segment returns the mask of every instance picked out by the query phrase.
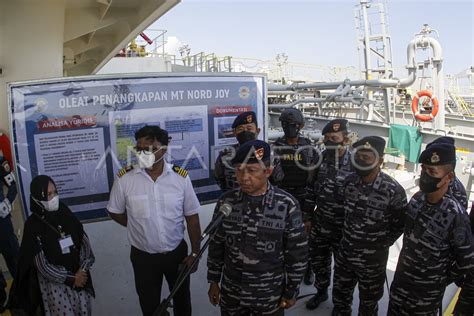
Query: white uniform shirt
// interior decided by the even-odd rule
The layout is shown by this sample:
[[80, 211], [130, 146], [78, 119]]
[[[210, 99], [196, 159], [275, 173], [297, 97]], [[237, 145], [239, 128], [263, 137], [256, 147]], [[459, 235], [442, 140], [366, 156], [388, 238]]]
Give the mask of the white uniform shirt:
[[200, 208], [199, 202], [195, 193], [189, 176], [184, 177], [173, 170], [171, 165], [165, 162], [162, 174], [154, 182], [144, 169], [135, 168], [116, 180], [113, 186], [107, 208], [110, 213], [120, 214], [127, 213], [127, 228], [129, 240], [132, 246], [149, 253], [160, 253], [172, 251], [177, 247], [184, 237], [185, 228], [184, 224], [185, 216], [190, 216], [198, 213]]

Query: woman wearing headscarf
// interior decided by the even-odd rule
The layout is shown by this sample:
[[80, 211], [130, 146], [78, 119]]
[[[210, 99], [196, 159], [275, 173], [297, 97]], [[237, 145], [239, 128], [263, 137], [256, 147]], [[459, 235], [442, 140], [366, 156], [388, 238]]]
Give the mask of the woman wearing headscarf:
[[94, 295], [94, 291], [89, 270], [95, 260], [88, 238], [82, 225], [66, 205], [60, 201], [54, 181], [49, 176], [41, 175], [34, 178], [30, 186], [30, 206], [31, 214], [25, 223], [19, 258], [17, 275], [12, 286], [12, 293], [10, 297], [10, 310], [22, 310], [30, 315], [91, 315], [91, 299]]

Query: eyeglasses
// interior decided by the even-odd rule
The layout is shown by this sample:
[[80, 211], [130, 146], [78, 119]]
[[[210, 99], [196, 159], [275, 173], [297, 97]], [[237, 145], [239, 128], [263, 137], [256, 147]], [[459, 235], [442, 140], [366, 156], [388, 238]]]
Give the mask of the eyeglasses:
[[157, 148], [155, 147], [141, 147], [137, 146], [133, 148], [136, 153], [140, 153], [142, 152], [146, 154], [153, 154], [162, 149], [162, 147]]

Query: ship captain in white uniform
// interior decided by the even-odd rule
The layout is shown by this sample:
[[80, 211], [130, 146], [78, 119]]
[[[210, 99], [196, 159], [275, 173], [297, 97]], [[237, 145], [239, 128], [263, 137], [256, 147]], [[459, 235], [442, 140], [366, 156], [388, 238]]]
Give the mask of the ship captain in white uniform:
[[[131, 252], [130, 256], [134, 272], [136, 290], [139, 297], [140, 305], [144, 316], [152, 315], [161, 302], [161, 288], [164, 275], [171, 291], [174, 285], [183, 263], [189, 265], [200, 250], [200, 238], [201, 232], [199, 218], [200, 205], [187, 172], [178, 166], [172, 166], [163, 160], [169, 140], [168, 133], [164, 130], [157, 126], [145, 126], [135, 133], [137, 158], [139, 163], [139, 168], [128, 168], [120, 173], [112, 188], [107, 209], [111, 218], [118, 223], [127, 228], [128, 236], [131, 246]], [[173, 307], [175, 315], [191, 316], [191, 306], [190, 283], [189, 277], [174, 297]], [[191, 244], [191, 253], [184, 239], [185, 221]], [[192, 272], [198, 270], [196, 265]]]

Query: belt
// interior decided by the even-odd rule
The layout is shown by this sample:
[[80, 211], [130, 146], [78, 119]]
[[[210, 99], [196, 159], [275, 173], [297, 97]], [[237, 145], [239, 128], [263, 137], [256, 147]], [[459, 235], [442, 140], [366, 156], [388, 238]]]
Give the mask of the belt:
[[184, 239], [183, 239], [176, 248], [170, 251], [160, 252], [154, 253], [150, 253], [137, 248], [134, 246], [133, 245], [131, 246], [132, 250], [142, 254], [154, 256], [156, 255], [157, 256], [166, 255], [174, 252], [178, 250], [178, 248], [182, 246], [185, 242]]

